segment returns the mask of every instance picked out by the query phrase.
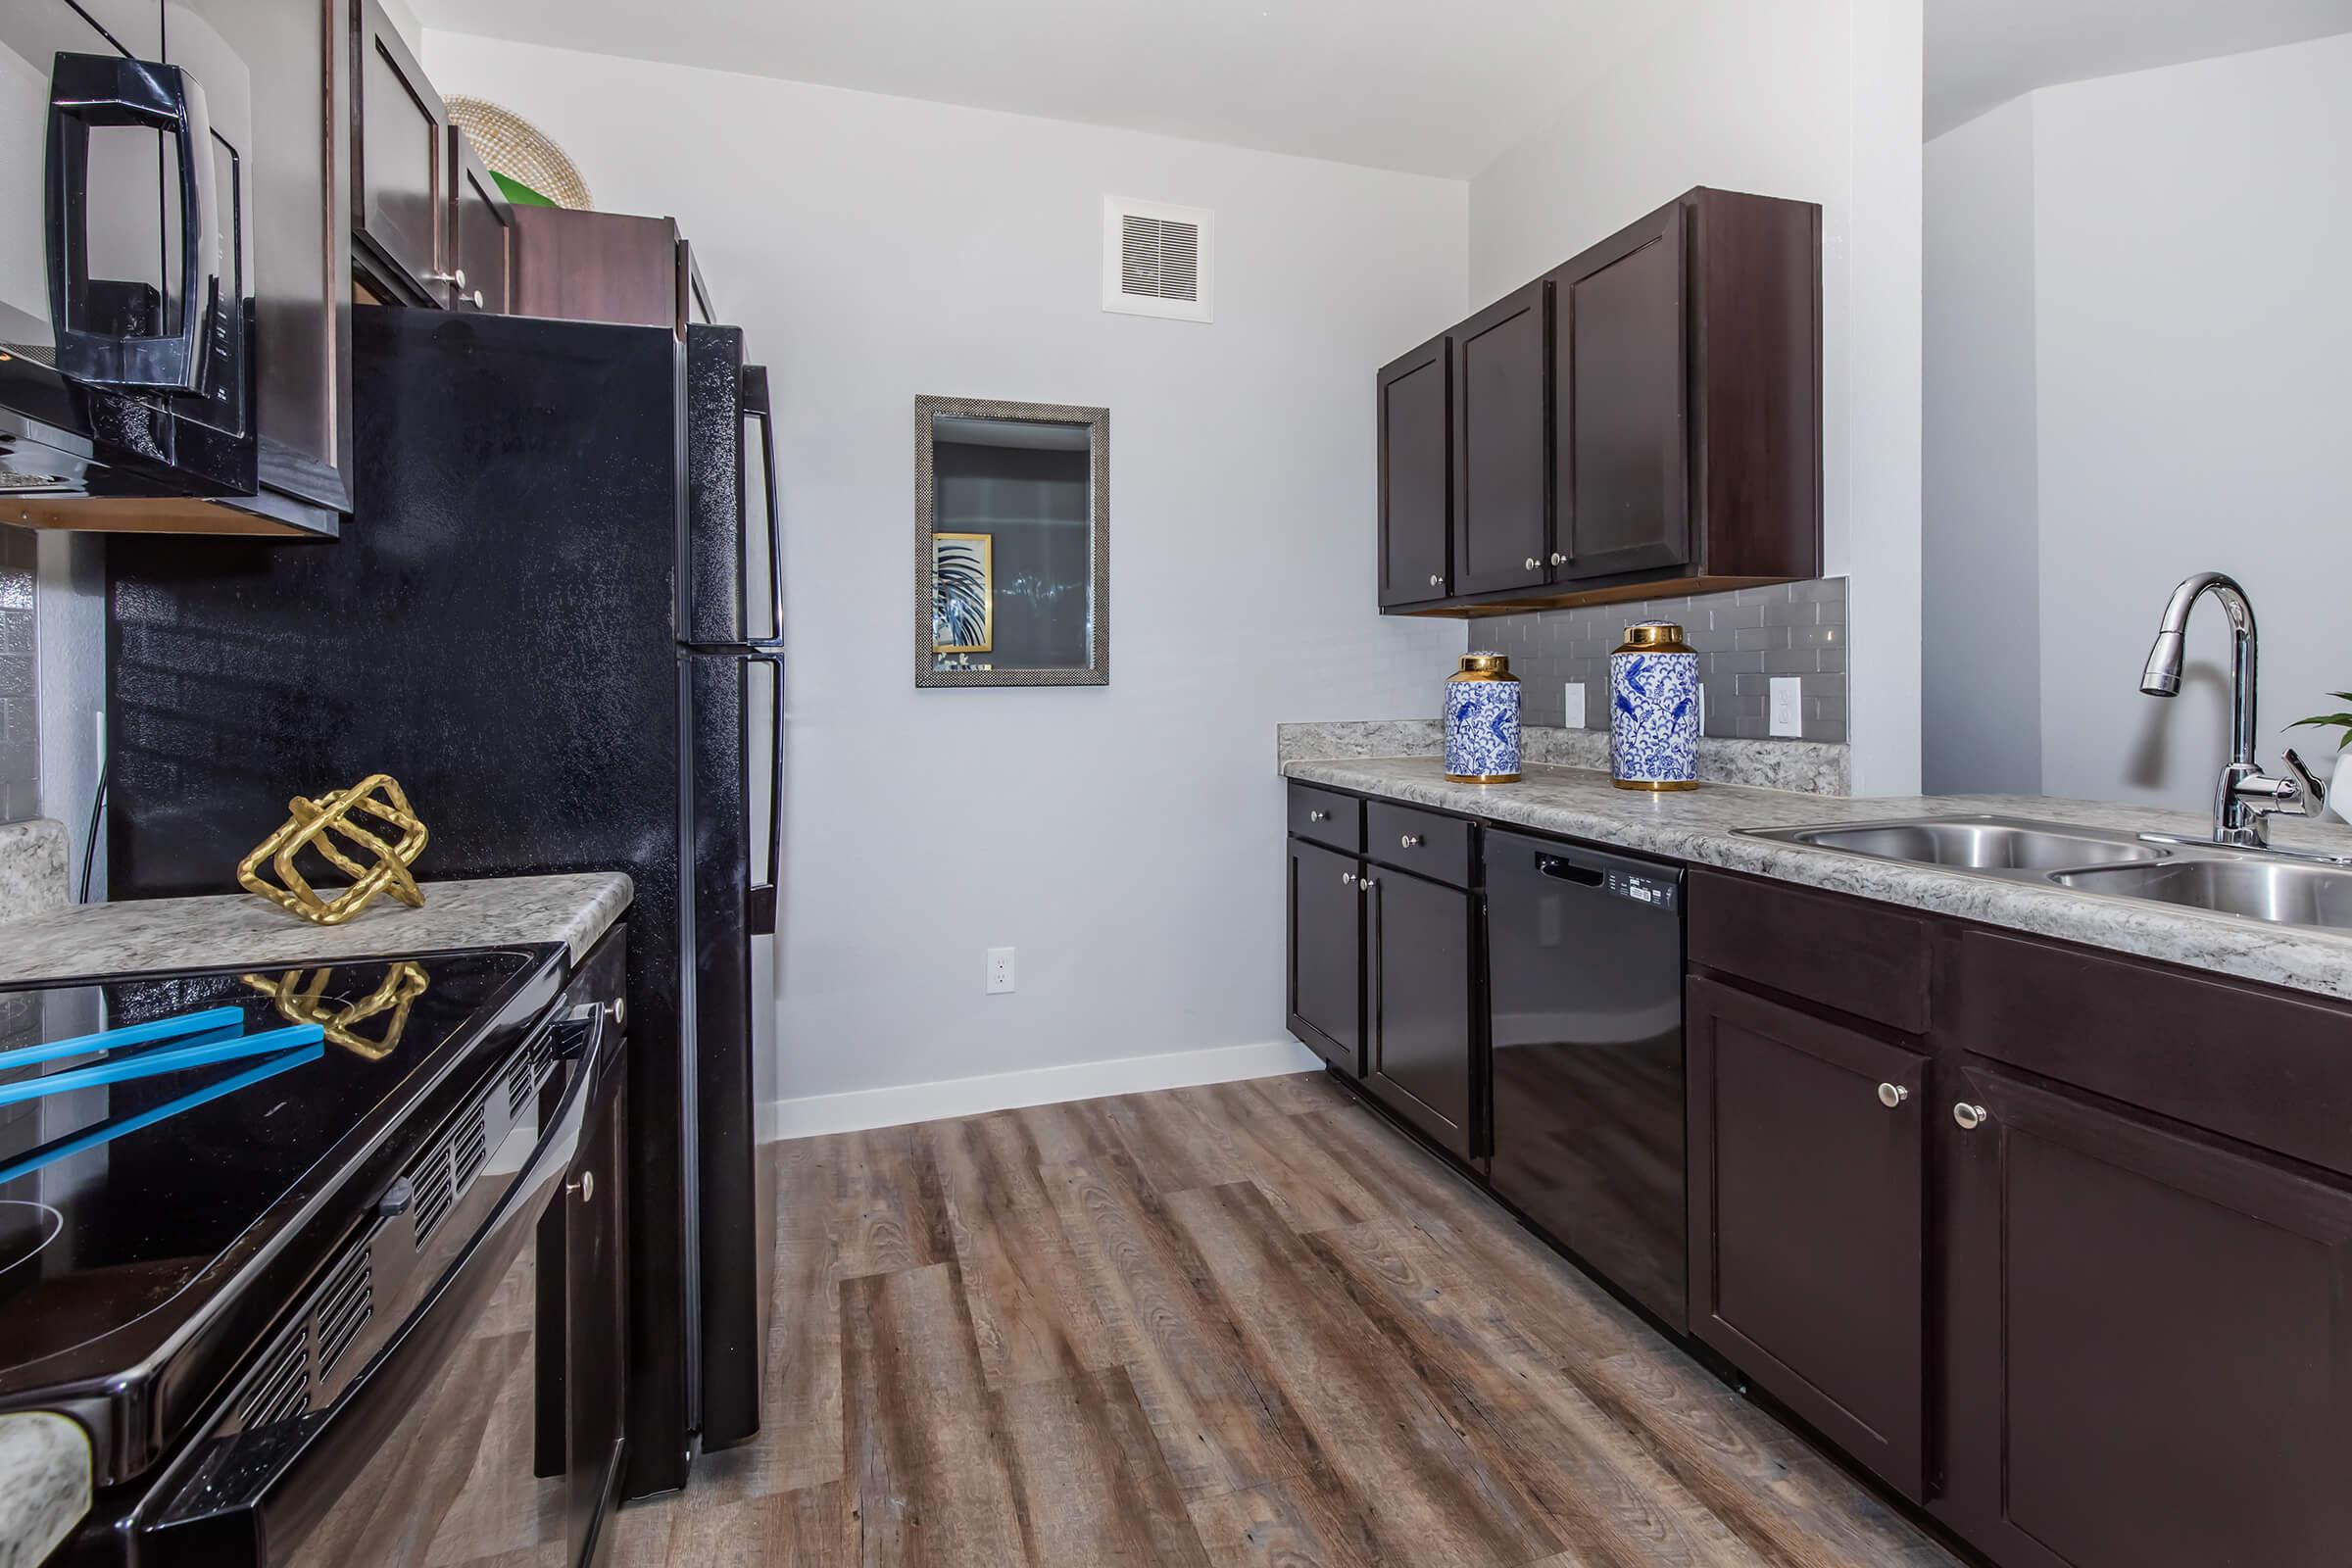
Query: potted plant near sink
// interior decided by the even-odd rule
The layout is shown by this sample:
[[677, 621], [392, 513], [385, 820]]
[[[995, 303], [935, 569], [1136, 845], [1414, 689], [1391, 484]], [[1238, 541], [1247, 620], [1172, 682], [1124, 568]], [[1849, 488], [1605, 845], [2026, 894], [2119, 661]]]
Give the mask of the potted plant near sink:
[[[2329, 784], [2328, 807], [2339, 820], [2352, 822], [2352, 710], [2311, 716], [2294, 721], [2289, 727], [2312, 727], [2335, 730], [2338, 736], [2338, 748]], [[2328, 694], [2337, 701], [2352, 704], [2352, 691]]]

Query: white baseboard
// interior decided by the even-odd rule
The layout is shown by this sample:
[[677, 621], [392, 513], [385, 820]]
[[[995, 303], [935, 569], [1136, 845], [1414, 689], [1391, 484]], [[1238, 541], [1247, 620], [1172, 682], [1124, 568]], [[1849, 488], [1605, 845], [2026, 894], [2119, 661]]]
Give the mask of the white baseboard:
[[761, 1142], [886, 1127], [949, 1117], [1153, 1090], [1233, 1081], [1319, 1069], [1323, 1060], [1293, 1039], [1072, 1064], [991, 1075], [764, 1102], [759, 1108], [759, 1137]]

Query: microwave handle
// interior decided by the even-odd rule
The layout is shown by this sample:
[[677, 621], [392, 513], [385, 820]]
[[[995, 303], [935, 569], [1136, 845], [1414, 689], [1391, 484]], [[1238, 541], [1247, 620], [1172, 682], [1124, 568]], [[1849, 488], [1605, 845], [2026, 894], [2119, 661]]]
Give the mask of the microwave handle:
[[760, 432], [764, 502], [769, 612], [768, 636], [758, 638], [746, 637], [745, 646], [762, 649], [780, 649], [783, 645], [784, 612], [781, 561], [781, 530], [771, 407], [767, 368], [762, 366], [744, 366], [739, 375], [740, 403], [745, 419], [756, 421]]
[[[220, 222], [209, 118], [201, 86], [180, 67], [119, 57], [61, 53], [56, 57], [49, 107], [45, 170], [46, 244], [57, 370], [72, 379], [93, 386], [185, 394], [205, 391], [205, 340], [220, 312]], [[92, 127], [145, 126], [173, 136], [177, 147], [181, 221], [179, 316], [176, 332], [129, 332], [107, 329], [95, 291], [109, 282], [88, 276], [89, 141]], [[146, 192], [102, 194], [100, 200], [145, 199]]]

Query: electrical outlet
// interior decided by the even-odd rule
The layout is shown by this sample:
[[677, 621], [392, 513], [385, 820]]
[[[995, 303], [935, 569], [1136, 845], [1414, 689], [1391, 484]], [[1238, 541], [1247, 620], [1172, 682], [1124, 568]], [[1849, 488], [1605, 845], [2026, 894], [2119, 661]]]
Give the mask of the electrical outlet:
[[1769, 734], [1774, 737], [1802, 737], [1801, 711], [1802, 704], [1800, 678], [1793, 676], [1776, 676], [1770, 680]]
[[1567, 682], [1564, 689], [1564, 726], [1571, 728], [1587, 728], [1586, 688], [1583, 682]]
[[987, 950], [986, 994], [1010, 994], [1015, 991], [1015, 951], [1011, 946]]

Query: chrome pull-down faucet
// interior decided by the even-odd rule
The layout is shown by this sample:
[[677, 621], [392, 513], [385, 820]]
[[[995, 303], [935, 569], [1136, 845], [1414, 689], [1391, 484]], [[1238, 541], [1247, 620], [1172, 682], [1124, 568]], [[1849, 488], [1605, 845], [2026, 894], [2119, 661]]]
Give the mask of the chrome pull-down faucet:
[[2278, 778], [2264, 773], [2256, 758], [2258, 637], [2254, 612], [2242, 587], [2226, 574], [2205, 571], [2184, 579], [2171, 595], [2144, 669], [2140, 689], [2151, 697], [2172, 698], [2180, 691], [2186, 623], [2196, 603], [2209, 593], [2222, 605], [2231, 627], [2231, 755], [2216, 785], [2214, 843], [2248, 848], [2267, 848], [2266, 819], [2274, 813], [2308, 815], [2325, 800], [2325, 788], [2291, 750], [2286, 757], [2293, 777]]

